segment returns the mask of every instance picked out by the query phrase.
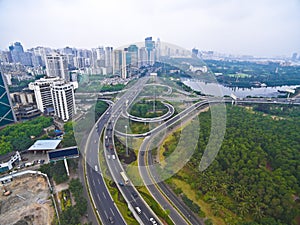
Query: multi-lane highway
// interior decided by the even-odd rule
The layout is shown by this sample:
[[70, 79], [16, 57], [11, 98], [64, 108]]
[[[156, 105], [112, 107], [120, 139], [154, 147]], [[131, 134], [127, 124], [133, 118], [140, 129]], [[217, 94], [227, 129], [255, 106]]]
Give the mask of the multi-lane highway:
[[123, 225], [121, 224], [126, 224], [123, 218], [113, 200], [109, 192], [103, 179], [100, 167], [99, 160], [99, 135], [101, 134], [101, 130], [107, 122], [109, 118], [107, 113], [111, 112], [111, 106], [107, 111], [98, 121], [89, 134], [87, 143], [85, 151], [85, 156], [86, 176], [89, 188], [96, 212], [100, 217], [102, 224], [109, 224], [113, 223]]
[[115, 122], [122, 113], [124, 109], [133, 102], [143, 88], [144, 84], [147, 82], [148, 78], [146, 77], [140, 79], [137, 83], [116, 102], [112, 108], [104, 135], [105, 135], [104, 139], [105, 153], [106, 161], [113, 178], [123, 196], [127, 203], [129, 208], [139, 223], [143, 224], [147, 224], [151, 223], [150, 220], [155, 220], [158, 225], [159, 223], [159, 219], [139, 194], [135, 187], [131, 185], [130, 181], [125, 181], [120, 172], [125, 172], [118, 158], [116, 150], [114, 146], [114, 128]]

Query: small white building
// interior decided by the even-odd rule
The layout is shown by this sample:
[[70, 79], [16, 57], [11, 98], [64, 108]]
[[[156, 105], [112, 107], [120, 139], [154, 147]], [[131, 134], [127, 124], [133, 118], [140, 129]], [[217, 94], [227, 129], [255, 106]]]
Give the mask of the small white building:
[[21, 157], [19, 152], [18, 151], [14, 154], [16, 155], [11, 156], [10, 160], [6, 162], [1, 163], [0, 166], [0, 172], [4, 172], [12, 169], [13, 167], [13, 163], [16, 161], [21, 161]]

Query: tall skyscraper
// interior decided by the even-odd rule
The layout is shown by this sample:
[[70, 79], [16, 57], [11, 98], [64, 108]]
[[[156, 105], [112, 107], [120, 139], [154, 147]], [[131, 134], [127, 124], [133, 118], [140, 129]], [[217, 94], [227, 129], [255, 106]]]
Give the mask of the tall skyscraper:
[[138, 67], [138, 47], [135, 45], [130, 45], [127, 49], [126, 58], [126, 62], [128, 66], [133, 67]]
[[57, 53], [53, 53], [51, 54], [46, 56], [46, 71], [48, 76], [51, 77], [59, 77], [67, 81], [71, 80], [68, 72], [68, 65], [66, 56]]
[[149, 37], [145, 38], [145, 46], [147, 53], [147, 64], [152, 65], [154, 64], [155, 60], [155, 43], [156, 42], [152, 41], [152, 37]]
[[22, 59], [24, 52], [23, 47], [20, 42], [15, 42], [15, 43], [9, 46], [9, 49], [11, 53], [12, 59], [14, 63], [22, 63], [21, 59]]
[[159, 61], [160, 61], [161, 53], [161, 45], [160, 38], [157, 38], [156, 47], [155, 45], [156, 51], [156, 60]]
[[34, 91], [36, 101], [38, 109], [45, 114], [54, 115], [63, 120], [66, 121], [72, 118], [76, 112], [74, 91], [77, 87], [76, 83], [71, 83], [64, 80], [58, 77], [50, 77], [46, 78], [42, 78], [33, 82], [29, 84], [29, 89]]
[[122, 65], [123, 51], [121, 50], [114, 50], [113, 53], [113, 74], [116, 74], [120, 75], [121, 73]]
[[145, 47], [141, 47], [139, 50], [139, 67], [147, 65], [147, 52]]
[[109, 74], [113, 73], [113, 47], [106, 47], [105, 50], [105, 66], [107, 70], [107, 74], [108, 72]]
[[12, 108], [12, 105], [7, 86], [1, 72], [0, 73], [0, 127], [13, 123], [17, 120], [16, 119], [14, 112]]
[[121, 66], [122, 64], [121, 69], [121, 78], [126, 79], [127, 77], [127, 63], [126, 59], [127, 49], [127, 48], [123, 50], [125, 51], [122, 51], [122, 62]]
[[64, 121], [67, 121], [72, 118], [76, 113], [75, 101], [74, 90], [74, 85], [71, 83], [67, 82], [63, 80], [57, 80], [59, 81], [54, 81], [52, 85], [51, 92], [52, 96], [55, 115]]

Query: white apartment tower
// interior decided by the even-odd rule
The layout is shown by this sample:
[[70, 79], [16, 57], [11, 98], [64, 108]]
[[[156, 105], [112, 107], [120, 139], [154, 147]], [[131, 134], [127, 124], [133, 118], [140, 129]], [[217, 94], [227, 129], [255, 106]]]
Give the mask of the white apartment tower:
[[67, 82], [63, 80], [61, 80], [53, 82], [51, 92], [52, 96], [55, 115], [60, 118], [64, 121], [67, 121], [72, 118], [76, 113], [75, 101], [74, 92], [74, 85], [71, 83]]
[[53, 114], [54, 112], [54, 108], [52, 99], [51, 88], [52, 83], [60, 79], [59, 77], [50, 77], [46, 78], [42, 78], [33, 82], [29, 84], [29, 89], [34, 91], [36, 102], [38, 108], [42, 113], [47, 114]]
[[67, 81], [69, 81], [70, 80], [68, 70], [68, 64], [67, 57], [64, 55], [59, 54], [55, 52], [51, 54], [46, 56], [46, 71], [48, 76], [51, 77], [59, 77]]
[[64, 121], [66, 121], [72, 118], [76, 112], [74, 91], [78, 86], [76, 82], [71, 83], [64, 80], [58, 77], [49, 77], [47, 78], [42, 78], [36, 81], [29, 84], [29, 89], [34, 91], [35, 96], [38, 109], [45, 114], [52, 115], [56, 116]]

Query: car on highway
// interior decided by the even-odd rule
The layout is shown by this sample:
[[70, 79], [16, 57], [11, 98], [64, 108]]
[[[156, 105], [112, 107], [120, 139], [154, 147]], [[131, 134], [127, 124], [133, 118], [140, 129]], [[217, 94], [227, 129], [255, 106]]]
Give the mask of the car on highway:
[[149, 220], [153, 225], [156, 225], [157, 223], [154, 218], [151, 217]]
[[112, 157], [109, 155], [107, 155], [107, 158], [110, 159]]
[[113, 153], [112, 158], [112, 159], [116, 159], [115, 155]]
[[114, 222], [113, 217], [109, 217], [108, 220], [112, 225]]
[[98, 166], [96, 164], [95, 166], [95, 170], [97, 173], [98, 169]]
[[121, 181], [120, 181], [117, 183], [121, 186], [124, 186], [124, 183]]
[[142, 211], [141, 210], [139, 207], [135, 207], [136, 212], [139, 214], [141, 214]]

